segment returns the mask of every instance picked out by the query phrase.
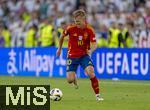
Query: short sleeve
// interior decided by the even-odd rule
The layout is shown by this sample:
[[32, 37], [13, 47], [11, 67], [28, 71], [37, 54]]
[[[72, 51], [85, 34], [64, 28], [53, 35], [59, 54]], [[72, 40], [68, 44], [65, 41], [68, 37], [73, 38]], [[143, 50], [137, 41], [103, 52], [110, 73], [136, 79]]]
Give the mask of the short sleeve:
[[65, 36], [67, 36], [69, 33], [70, 26], [68, 26], [64, 29], [63, 34]]

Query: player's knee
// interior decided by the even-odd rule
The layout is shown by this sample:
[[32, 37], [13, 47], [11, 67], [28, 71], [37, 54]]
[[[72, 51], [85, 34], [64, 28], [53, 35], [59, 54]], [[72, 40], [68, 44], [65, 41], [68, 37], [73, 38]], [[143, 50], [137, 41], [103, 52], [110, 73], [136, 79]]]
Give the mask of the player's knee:
[[88, 72], [89, 74], [93, 74], [94, 73], [94, 69], [92, 68], [93, 69], [89, 69]]
[[73, 83], [75, 78], [75, 74], [74, 76], [75, 73], [67, 73], [67, 82], [69, 83]]
[[94, 67], [92, 66], [88, 66], [86, 69], [86, 73], [89, 74], [95, 73], [94, 72]]
[[95, 76], [94, 71], [94, 67], [92, 66], [90, 66], [86, 68], [86, 72], [90, 78], [94, 77]]
[[69, 84], [73, 83], [74, 80], [72, 79], [67, 79], [67, 81]]

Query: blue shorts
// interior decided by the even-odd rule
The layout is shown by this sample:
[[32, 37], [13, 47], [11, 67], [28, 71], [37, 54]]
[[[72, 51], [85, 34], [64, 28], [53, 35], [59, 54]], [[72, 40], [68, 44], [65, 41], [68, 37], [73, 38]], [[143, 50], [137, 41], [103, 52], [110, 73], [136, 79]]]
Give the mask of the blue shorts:
[[92, 61], [89, 55], [85, 55], [79, 58], [67, 58], [67, 72], [72, 72], [70, 71], [76, 72], [77, 69], [79, 65], [85, 70], [86, 67], [92, 65], [90, 66], [94, 66]]

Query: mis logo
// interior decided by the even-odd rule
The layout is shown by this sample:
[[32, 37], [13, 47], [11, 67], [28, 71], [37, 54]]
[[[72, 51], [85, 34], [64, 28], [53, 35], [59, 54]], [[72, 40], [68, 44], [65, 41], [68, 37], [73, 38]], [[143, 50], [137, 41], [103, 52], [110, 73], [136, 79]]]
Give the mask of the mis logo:
[[1, 85], [0, 88], [0, 93], [1, 91], [0, 98], [0, 106], [1, 110], [42, 110], [50, 110], [50, 95], [49, 97], [50, 86], [48, 85]]

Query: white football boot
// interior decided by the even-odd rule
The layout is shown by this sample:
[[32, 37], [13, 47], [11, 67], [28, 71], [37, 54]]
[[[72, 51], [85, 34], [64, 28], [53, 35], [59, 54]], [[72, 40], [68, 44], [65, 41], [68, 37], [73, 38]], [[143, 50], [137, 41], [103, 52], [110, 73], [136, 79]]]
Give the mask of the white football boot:
[[96, 100], [99, 101], [103, 101], [104, 99], [99, 95], [101, 94], [96, 94]]

